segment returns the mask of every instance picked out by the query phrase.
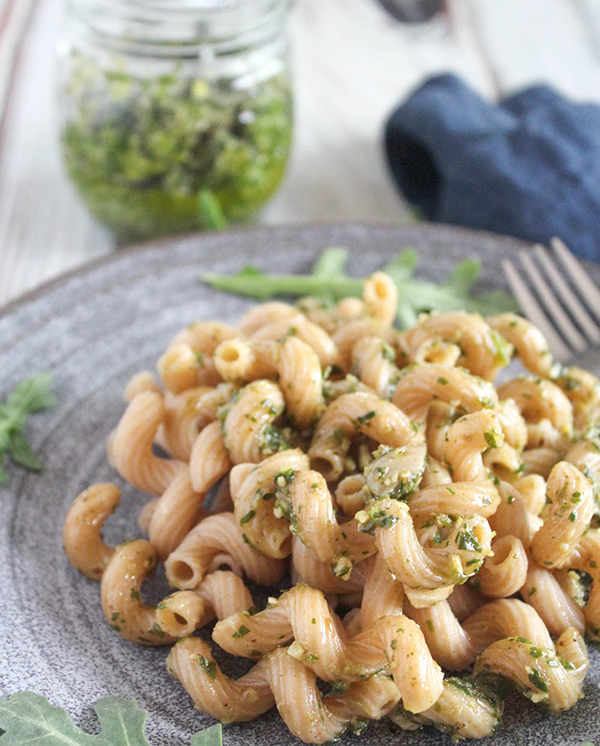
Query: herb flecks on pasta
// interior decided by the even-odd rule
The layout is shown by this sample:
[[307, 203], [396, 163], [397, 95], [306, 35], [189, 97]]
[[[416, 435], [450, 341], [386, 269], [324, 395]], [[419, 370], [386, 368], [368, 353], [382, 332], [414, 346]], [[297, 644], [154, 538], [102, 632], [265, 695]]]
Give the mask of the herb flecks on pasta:
[[[581, 696], [588, 660], [582, 634], [600, 641], [600, 383], [589, 373], [556, 365], [539, 330], [506, 309], [489, 319], [451, 305], [449, 295], [464, 299], [474, 266], [463, 265], [446, 286], [431, 295], [446, 312], [422, 314], [403, 332], [392, 325], [399, 312], [405, 322], [415, 306], [405, 288], [410, 263], [406, 255], [363, 282], [341, 276], [345, 253], [333, 250], [323, 256], [310, 277], [284, 280], [290, 294], [310, 286], [319, 297], [304, 298], [294, 306], [274, 300], [250, 309], [235, 327], [219, 322], [199, 321], [175, 335], [157, 364], [160, 383], [147, 370], [133, 377], [125, 392], [128, 406], [109, 441], [109, 458], [118, 473], [149, 498], [138, 519], [148, 537], [110, 547], [102, 537], [103, 525], [120, 501], [120, 491], [113, 484], [95, 484], [76, 498], [65, 520], [64, 546], [71, 563], [87, 577], [101, 581], [102, 608], [108, 623], [122, 638], [143, 645], [172, 645], [166, 664], [200, 709], [225, 722], [253, 720], [275, 705], [291, 732], [308, 743], [324, 743], [386, 717], [405, 730], [431, 725], [458, 738], [484, 738], [498, 728], [506, 695], [515, 691], [556, 713], [573, 706]], [[142, 583], [162, 561], [173, 592], [155, 606], [143, 602]], [[253, 662], [249, 672], [237, 679], [228, 677], [217, 662], [215, 647]], [[497, 374], [517, 355], [528, 373], [495, 386]], [[274, 279], [246, 272], [231, 283], [264, 283], [263, 297], [279, 291]], [[256, 608], [246, 580], [271, 589], [266, 608]], [[194, 632], [216, 620], [210, 643]]]

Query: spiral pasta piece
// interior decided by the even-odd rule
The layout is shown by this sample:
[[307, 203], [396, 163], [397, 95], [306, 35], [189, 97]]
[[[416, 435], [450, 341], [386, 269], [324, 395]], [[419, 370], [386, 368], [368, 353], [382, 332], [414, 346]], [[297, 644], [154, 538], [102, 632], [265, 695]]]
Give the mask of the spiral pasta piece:
[[504, 438], [500, 423], [494, 413], [488, 409], [475, 413], [464, 415], [451, 425], [448, 431], [444, 453], [444, 458], [448, 466], [453, 479], [457, 481], [473, 481], [485, 479], [488, 473], [483, 463], [482, 455], [488, 448], [497, 448], [503, 446]]
[[223, 439], [233, 464], [253, 462], [257, 463], [267, 456], [285, 447], [281, 434], [273, 423], [284, 411], [284, 401], [281, 389], [274, 383], [265, 379], [252, 382], [236, 393], [228, 405], [223, 417]]
[[306, 428], [313, 424], [325, 407], [322, 389], [322, 382], [321, 363], [316, 353], [303, 341], [294, 337], [290, 337], [281, 344], [279, 363], [277, 371], [279, 375], [279, 383], [285, 399], [289, 415], [296, 426], [301, 429]]
[[234, 613], [253, 607], [253, 600], [241, 578], [229, 571], [218, 570], [206, 576], [194, 591], [179, 591], [163, 599], [156, 608], [156, 621], [165, 633], [178, 638], [191, 634], [195, 630], [206, 625], [215, 619], [223, 619]]
[[184, 637], [171, 650], [167, 658], [167, 669], [171, 675], [180, 680], [184, 688], [192, 698], [196, 707], [224, 723], [235, 722], [245, 722], [254, 719], [274, 706], [275, 700], [265, 673], [266, 661], [260, 661], [249, 673], [234, 681], [224, 675], [213, 657], [208, 643], [196, 637]]
[[169, 394], [165, 397], [165, 416], [159, 431], [159, 439], [161, 443], [173, 458], [185, 461], [189, 460], [192, 447], [198, 434], [212, 419], [210, 415], [206, 415], [200, 408], [204, 396], [214, 390], [207, 386], [198, 386], [187, 390], [176, 396]]
[[572, 600], [561, 585], [553, 572], [543, 568], [534, 563], [530, 563], [525, 582], [520, 591], [521, 597], [536, 610], [551, 634], [558, 638], [567, 628], [572, 627], [583, 633], [585, 629], [584, 611]]
[[[501, 399], [513, 399], [528, 425], [537, 424], [547, 419], [560, 435], [569, 437], [573, 429], [573, 411], [570, 401], [559, 387], [548, 380], [531, 376], [523, 376], [504, 383], [498, 387], [498, 394]], [[537, 447], [532, 442], [531, 447]]]
[[337, 365], [340, 359], [339, 352], [334, 340], [326, 331], [316, 324], [310, 321], [302, 314], [296, 310], [296, 314], [292, 317], [271, 322], [248, 334], [248, 338], [254, 342], [263, 342], [273, 340], [279, 340], [291, 336], [296, 337], [306, 344], [316, 353], [322, 367]]
[[395, 390], [392, 402], [412, 420], [418, 422], [424, 422], [429, 408], [434, 400], [441, 401], [465, 412], [474, 412], [486, 408], [494, 407], [498, 402], [498, 394], [492, 384], [459, 368], [449, 368], [443, 365], [428, 363], [405, 368]]
[[248, 337], [263, 327], [275, 322], [292, 319], [297, 317], [299, 313], [298, 309], [290, 304], [278, 301], [274, 301], [255, 305], [243, 314], [238, 323], [238, 329], [244, 336]]
[[395, 363], [395, 351], [383, 338], [374, 336], [360, 338], [352, 348], [352, 370], [359, 379], [379, 396], [387, 399], [391, 398], [400, 377], [400, 373]]
[[560, 374], [553, 378], [553, 382], [563, 390], [573, 407], [574, 425], [577, 430], [583, 431], [591, 424], [596, 424], [600, 417], [600, 380], [591, 373], [574, 366], [561, 369]]
[[99, 580], [114, 554], [114, 548], [107, 545], [102, 538], [102, 529], [105, 521], [114, 511], [120, 500], [121, 492], [115, 485], [104, 483], [90, 486], [76, 497], [66, 516], [63, 529], [63, 547], [71, 564], [80, 572], [92, 580]]
[[583, 610], [587, 634], [594, 641], [600, 641], [600, 530], [592, 529], [580, 542], [568, 561], [568, 566], [587, 572], [590, 577], [591, 581], [587, 603]]
[[506, 598], [515, 594], [523, 587], [526, 581], [528, 568], [528, 561], [527, 554], [522, 542], [517, 537], [507, 535], [496, 538], [492, 543], [492, 553], [484, 560], [483, 564], [474, 581], [478, 591], [491, 598]]
[[160, 393], [160, 389], [156, 383], [154, 375], [151, 371], [145, 370], [133, 375], [125, 387], [123, 395], [126, 402], [130, 403], [137, 394], [146, 391], [152, 391], [156, 393]]
[[185, 390], [201, 384], [213, 386], [219, 382], [219, 376], [213, 363], [212, 356], [218, 345], [226, 339], [233, 338], [236, 334], [235, 330], [226, 324], [214, 321], [200, 321], [192, 324], [175, 335], [168, 347], [157, 363], [157, 369], [163, 384], [169, 391], [178, 394]]
[[172, 587], [183, 589], [195, 589], [206, 574], [224, 564], [238, 575], [245, 575], [260, 585], [271, 585], [282, 577], [285, 565], [279, 560], [264, 556], [244, 541], [243, 535], [233, 514], [228, 512], [207, 517], [191, 530], [175, 551], [170, 554], [165, 563], [167, 578]]
[[[565, 455], [564, 460], [572, 464], [580, 470], [590, 481], [597, 505], [600, 497], [600, 448], [595, 441], [589, 440], [583, 440], [576, 443], [569, 449]], [[595, 511], [598, 512], [598, 506]]]
[[485, 687], [480, 680], [470, 677], [450, 677], [445, 679], [443, 691], [433, 707], [416, 716], [408, 713], [400, 706], [390, 718], [404, 729], [412, 730], [423, 725], [432, 725], [456, 739], [469, 738], [484, 738], [494, 735], [499, 725], [503, 707], [502, 699], [489, 687]]
[[396, 315], [397, 297], [397, 289], [395, 284], [391, 277], [383, 272], [376, 272], [365, 280], [363, 290], [363, 301], [366, 314], [376, 319], [383, 325], [391, 325]]
[[160, 559], [164, 560], [181, 542], [196, 523], [208, 514], [202, 508], [204, 494], [196, 492], [192, 484], [189, 470], [186, 466], [176, 475], [167, 489], [156, 503], [151, 516], [148, 528], [149, 541], [157, 551]]
[[514, 348], [514, 353], [528, 370], [537, 375], [551, 377], [556, 372], [557, 368], [545, 338], [539, 330], [528, 320], [513, 313], [505, 313], [485, 318], [487, 323], [507, 340]]
[[477, 661], [474, 671], [476, 674], [486, 672], [501, 674], [514, 683], [525, 696], [534, 702], [543, 703], [551, 712], [555, 713], [572, 708], [581, 696], [581, 681], [589, 665], [583, 639], [576, 630], [569, 628], [561, 635], [556, 644], [556, 651], [553, 645], [541, 647], [521, 637], [509, 637], [494, 643], [485, 649]]
[[477, 653], [483, 652], [494, 642], [505, 639], [516, 632], [519, 637], [526, 638], [532, 643], [540, 647], [552, 647], [553, 643], [547, 628], [537, 612], [529, 605], [517, 599], [499, 599], [482, 606], [461, 623]]
[[462, 627], [453, 612], [447, 601], [442, 601], [436, 604], [421, 608], [407, 606], [404, 613], [418, 623], [424, 635], [433, 658], [445, 669], [453, 671], [460, 671], [465, 670], [471, 666], [477, 657], [477, 653], [466, 632]]
[[165, 633], [156, 621], [156, 609], [142, 602], [141, 597], [141, 587], [143, 580], [156, 568], [157, 556], [155, 551], [148, 541], [139, 539], [117, 547], [102, 576], [101, 585], [101, 602], [105, 617], [112, 629], [125, 639], [142, 645], [165, 645], [173, 642], [174, 638]]
[[539, 564], [548, 568], [557, 567], [566, 561], [588, 528], [593, 514], [595, 505], [590, 482], [577, 468], [566, 462], [560, 462], [552, 470], [547, 483], [547, 504], [543, 525], [535, 535], [531, 543], [531, 552]]
[[[250, 658], [269, 652], [276, 646], [294, 640], [291, 653], [313, 670], [316, 675], [327, 681], [356, 681], [383, 669], [391, 672], [406, 708], [411, 711], [418, 712], [432, 705], [441, 692], [443, 675], [430, 654], [418, 625], [400, 614], [382, 617], [347, 642], [343, 638], [322, 594], [314, 589], [300, 585], [283, 594], [273, 605], [256, 615], [236, 614], [217, 624], [213, 632], [213, 639], [228, 652]], [[243, 626], [250, 631], [242, 636], [235, 633]]]
[[189, 476], [192, 487], [198, 493], [204, 494], [225, 475], [230, 471], [232, 464], [224, 442], [222, 430], [219, 422], [212, 422], [203, 429], [194, 441], [190, 455], [189, 466]]
[[289, 526], [289, 519], [284, 518], [284, 511], [289, 517], [291, 508], [284, 492], [288, 484], [294, 480], [296, 473], [307, 470], [309, 465], [308, 456], [298, 449], [288, 449], [267, 458], [256, 466], [241, 464], [232, 469], [232, 491], [235, 515], [251, 546], [269, 557], [282, 558], [288, 556], [291, 550], [291, 534]]
[[340, 477], [344, 470], [344, 463], [351, 441], [360, 433], [368, 436], [378, 443], [394, 447], [400, 447], [415, 441], [417, 436], [408, 417], [392, 404], [371, 393], [358, 392], [350, 394], [344, 394], [328, 405], [317, 426], [308, 452], [313, 468], [322, 473], [328, 481]]
[[494, 515], [490, 517], [489, 522], [498, 537], [512, 536], [520, 540], [525, 548], [529, 549], [533, 537], [541, 524], [541, 519], [529, 512], [526, 502], [518, 491], [510, 484], [506, 482], [499, 482], [498, 491], [501, 497], [501, 501]]
[[165, 406], [162, 396], [153, 391], [145, 391], [136, 395], [123, 415], [111, 440], [109, 449], [111, 462], [122, 477], [135, 487], [145, 492], [156, 495], [163, 494], [176, 474], [184, 468], [183, 462], [158, 457], [153, 453], [152, 446], [158, 428], [165, 420]]
[[392, 576], [383, 558], [377, 554], [365, 563], [369, 565], [360, 610], [358, 616], [362, 630], [367, 628], [381, 618], [388, 615], [394, 616], [403, 613], [404, 597], [404, 592], [402, 584]]
[[483, 560], [491, 551], [492, 532], [486, 519], [477, 515], [446, 520], [447, 531], [434, 546], [421, 546], [415, 530], [409, 507], [404, 503], [389, 499], [384, 499], [375, 503], [363, 520], [363, 526], [369, 527], [369, 523], [374, 527], [377, 547], [391, 572], [404, 584], [412, 588], [435, 589], [465, 581], [472, 574], [477, 571]]
[[[225, 676], [214, 659], [207, 644], [196, 638], [186, 638], [173, 648], [167, 660], [168, 671], [180, 680], [198, 708], [225, 722], [252, 720], [276, 704], [280, 714], [292, 732], [307, 743], [323, 743], [341, 735], [357, 716], [379, 720], [396, 705], [399, 698], [398, 690], [391, 680], [383, 676], [377, 676], [350, 686], [344, 694], [326, 699], [319, 692], [314, 674], [285, 650], [276, 650], [260, 662], [246, 675], [235, 681]], [[297, 693], [292, 703], [289, 698], [290, 689]]]
[[331, 564], [335, 575], [339, 577], [348, 577], [355, 562], [364, 559], [376, 551], [373, 537], [359, 531], [356, 521], [352, 520], [347, 523], [339, 524], [334, 510], [332, 498], [324, 478], [319, 472], [309, 470], [297, 473], [288, 486], [291, 503], [291, 513], [292, 527], [303, 543], [311, 549], [319, 561]]
[[554, 465], [562, 459], [562, 455], [560, 451], [550, 447], [537, 448], [527, 449], [522, 453], [522, 457], [525, 468], [525, 474], [537, 474], [547, 479]]
[[463, 367], [476, 376], [480, 376], [490, 381], [494, 380], [499, 370], [509, 363], [513, 347], [495, 330], [490, 327], [479, 314], [471, 314], [461, 311], [440, 314], [434, 313], [422, 317], [416, 325], [406, 332], [405, 341], [412, 356], [426, 343], [434, 340], [455, 345], [460, 349], [461, 355], [456, 361], [456, 365]]
[[311, 347], [298, 338], [291, 336], [280, 342], [252, 343], [237, 339], [230, 340], [219, 346], [215, 353], [215, 363], [219, 372], [225, 380], [241, 380], [250, 381], [270, 375], [278, 375], [280, 388], [285, 399], [289, 416], [300, 429], [309, 427], [323, 410], [324, 406], [321, 365], [318, 357]]

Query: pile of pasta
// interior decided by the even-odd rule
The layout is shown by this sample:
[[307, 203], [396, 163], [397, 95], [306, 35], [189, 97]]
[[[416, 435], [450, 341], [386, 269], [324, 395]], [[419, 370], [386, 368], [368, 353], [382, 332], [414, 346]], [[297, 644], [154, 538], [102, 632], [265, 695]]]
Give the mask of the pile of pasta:
[[[594, 424], [600, 419], [600, 381], [585, 371], [556, 364], [540, 331], [514, 313], [485, 318], [464, 312], [422, 315], [414, 327], [401, 332], [393, 326], [397, 301], [395, 285], [387, 275], [378, 272], [365, 281], [363, 299], [348, 298], [331, 307], [308, 297], [295, 306], [274, 301], [251, 308], [236, 326], [202, 320], [177, 333], [156, 365], [161, 384], [147, 371], [134, 376], [126, 388], [127, 408], [108, 443], [108, 458], [120, 476], [138, 490], [153, 496], [139, 515], [140, 527], [148, 536], [111, 548], [102, 537], [103, 523], [119, 503], [120, 490], [112, 484], [95, 484], [77, 497], [66, 518], [63, 545], [72, 564], [88, 577], [101, 581], [101, 606], [111, 627], [126, 640], [144, 645], [172, 645], [166, 664], [201, 710], [224, 722], [253, 720], [275, 705], [289, 729], [304, 742], [322, 743], [387, 716], [405, 730], [431, 724], [461, 739], [490, 736], [499, 724], [506, 684], [555, 713], [571, 708], [581, 696], [588, 660], [583, 634], [600, 641], [600, 531], [596, 515], [600, 475], [600, 452]], [[211, 640], [226, 652], [255, 662], [237, 681], [222, 673], [208, 641], [193, 633], [215, 621]], [[142, 600], [141, 585], [160, 561], [174, 592], [155, 607]], [[259, 586], [289, 588], [257, 610], [246, 581]], [[495, 387], [494, 379], [517, 355], [526, 373]]]

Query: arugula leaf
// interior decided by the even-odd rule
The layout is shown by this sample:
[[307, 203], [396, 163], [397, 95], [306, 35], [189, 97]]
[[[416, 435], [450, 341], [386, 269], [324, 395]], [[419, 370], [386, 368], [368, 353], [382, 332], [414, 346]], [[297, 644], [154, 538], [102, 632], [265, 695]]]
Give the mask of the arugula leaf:
[[[64, 709], [51, 705], [45, 697], [29, 692], [21, 692], [14, 695], [7, 700], [0, 700], [0, 732], [5, 731], [0, 737], [0, 746], [22, 746], [27, 743], [37, 742], [46, 746], [150, 746], [144, 734], [147, 713], [134, 702], [120, 697], [109, 697], [99, 700], [94, 707], [102, 732], [97, 735], [86, 734], [77, 727]], [[191, 746], [222, 746], [222, 736], [221, 725], [219, 724], [192, 736]]]
[[[480, 263], [477, 259], [468, 259], [456, 265], [449, 278], [440, 285], [414, 278], [413, 274], [418, 260], [417, 252], [411, 248], [401, 252], [382, 269], [393, 278], [398, 290], [398, 322], [403, 327], [409, 327], [415, 323], [420, 312], [433, 310], [448, 311], [463, 309], [472, 312], [491, 314], [518, 310], [518, 306], [512, 297], [502, 291], [495, 291], [475, 296], [469, 292], [479, 275]], [[363, 281], [343, 274], [348, 254], [347, 250], [337, 247], [325, 250], [314, 264], [312, 272], [306, 275], [269, 275], [258, 269], [246, 267], [236, 274], [228, 276], [211, 273], [204, 274], [203, 278], [206, 283], [218, 289], [263, 300], [267, 300], [276, 296], [312, 296], [328, 302], [334, 302], [346, 297], [362, 297]]]
[[32, 471], [38, 472], [42, 470], [43, 464], [33, 451], [29, 443], [20, 431], [15, 431], [12, 435], [8, 448], [8, 452], [14, 462]]
[[50, 389], [52, 378], [50, 374], [45, 373], [26, 379], [17, 384], [7, 398], [6, 404], [0, 406], [0, 485], [8, 480], [8, 475], [4, 468], [4, 455], [8, 454], [15, 463], [29, 470], [38, 472], [42, 469], [43, 465], [31, 448], [22, 431], [26, 424], [29, 416], [55, 405], [55, 398]]
[[208, 728], [192, 736], [191, 742], [191, 746], [222, 746], [222, 727], [220, 723]]

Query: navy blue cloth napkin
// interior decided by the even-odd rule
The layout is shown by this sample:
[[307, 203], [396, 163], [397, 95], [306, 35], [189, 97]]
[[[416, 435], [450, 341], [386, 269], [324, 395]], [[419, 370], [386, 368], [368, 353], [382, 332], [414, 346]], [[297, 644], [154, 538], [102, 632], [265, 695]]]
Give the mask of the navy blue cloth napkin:
[[588, 259], [600, 260], [600, 105], [572, 102], [547, 86], [535, 86], [504, 99], [497, 105], [487, 102], [455, 76], [448, 74], [432, 78], [413, 93], [388, 119], [385, 132], [385, 147], [392, 175], [405, 196], [427, 220], [484, 229], [545, 243], [555, 236], [562, 238], [575, 254]]

